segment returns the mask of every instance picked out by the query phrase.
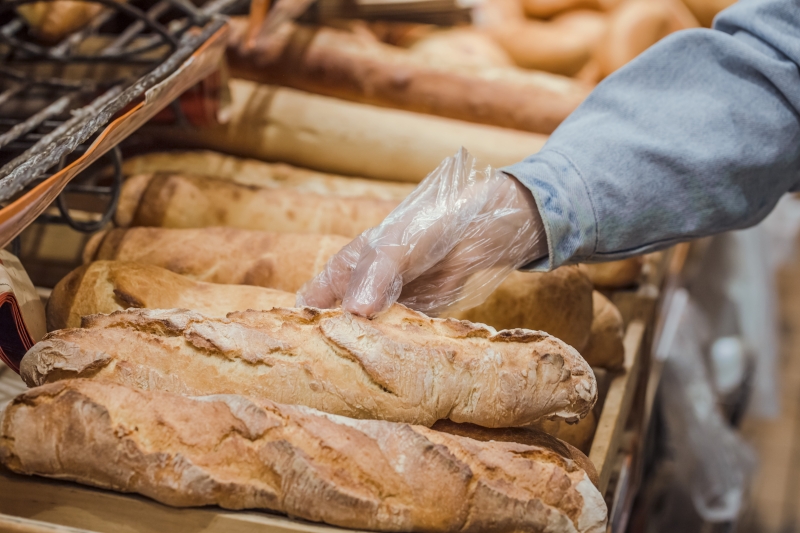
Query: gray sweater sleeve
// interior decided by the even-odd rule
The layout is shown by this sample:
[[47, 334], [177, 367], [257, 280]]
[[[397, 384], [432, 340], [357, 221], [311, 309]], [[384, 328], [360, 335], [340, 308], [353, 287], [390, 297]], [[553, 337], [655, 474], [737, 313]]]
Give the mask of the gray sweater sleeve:
[[772, 210], [781, 195], [800, 184], [800, 0], [743, 0], [717, 16], [714, 29], [687, 30], [669, 36], [598, 85], [584, 103], [556, 130], [542, 151], [504, 170], [532, 189], [548, 235], [549, 257], [529, 268], [546, 269], [569, 263], [612, 260], [659, 249], [684, 240], [756, 224]]

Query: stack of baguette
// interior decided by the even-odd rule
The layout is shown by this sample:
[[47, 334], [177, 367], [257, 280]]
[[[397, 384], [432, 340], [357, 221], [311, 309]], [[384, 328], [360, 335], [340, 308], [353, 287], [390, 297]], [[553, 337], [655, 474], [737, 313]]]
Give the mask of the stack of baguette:
[[[261, 220], [280, 219], [281, 214], [267, 211], [257, 200], [265, 194], [302, 191], [306, 197], [318, 194], [332, 205], [353, 200], [376, 203], [397, 202], [411, 187], [407, 185], [319, 174], [288, 166], [251, 161], [208, 153], [152, 154], [128, 160], [124, 171], [133, 174], [125, 184], [116, 221], [134, 226], [99, 232], [88, 243], [84, 251], [84, 264], [57, 284], [46, 307], [49, 331], [80, 327], [83, 317], [133, 308], [148, 309], [190, 308], [209, 318], [223, 318], [236, 311], [294, 306], [294, 292], [321, 270], [328, 259], [350, 240], [346, 236], [316, 233], [327, 218], [307, 213], [294, 218], [307, 233], [287, 233], [257, 229], [210, 227], [196, 216], [197, 195], [193, 195], [195, 206], [179, 197], [189, 189], [161, 187], [150, 203], [143, 202], [148, 187], [160, 180], [179, 180], [187, 184], [206, 183], [211, 190], [236, 189], [237, 194], [207, 196], [205, 209], [234, 214], [241, 220], [249, 208]], [[577, 350], [590, 365], [613, 369], [622, 366], [622, 319], [615, 307], [596, 291], [582, 267], [565, 267], [549, 273], [513, 273], [483, 305], [452, 317], [489, 324], [499, 330], [519, 328], [546, 331]], [[587, 452], [596, 423], [593, 411], [566, 424], [550, 417], [530, 421], [532, 425], [557, 436]], [[127, 383], [153, 379], [161, 382], [172, 370], [148, 367], [148, 371], [127, 371]], [[236, 392], [236, 388], [201, 390], [173, 383], [178, 392]], [[195, 221], [198, 228], [166, 228], [165, 220]], [[301, 196], [292, 196], [298, 203], [286, 209], [303, 212]], [[140, 211], [149, 213], [151, 226], [135, 226], [145, 220]], [[72, 354], [73, 344], [69, 344], [61, 351]], [[195, 175], [173, 174], [179, 168]], [[43, 382], [29, 376], [31, 385]], [[79, 375], [86, 375], [84, 370], [71, 369]], [[98, 370], [91, 364], [92, 376]]]
[[[98, 233], [85, 247], [85, 265], [67, 276], [54, 290], [46, 309], [50, 334], [25, 354], [20, 374], [32, 388], [5, 412], [0, 430], [0, 460], [13, 471], [72, 479], [98, 486], [141, 493], [174, 506], [218, 504], [230, 508], [266, 508], [336, 525], [379, 530], [483, 530], [500, 520], [504, 529], [544, 531], [604, 531], [606, 507], [591, 480], [593, 467], [581, 452], [538, 431], [550, 431], [586, 449], [594, 432], [597, 383], [589, 363], [579, 353], [596, 345], [599, 360], [607, 356], [605, 338], [621, 336], [621, 318], [597, 303], [591, 281], [578, 266], [547, 273], [516, 273], [471, 316], [432, 319], [398, 305], [371, 321], [336, 310], [294, 308], [294, 293], [352, 236], [378, 222], [409, 191], [409, 186], [334, 176], [205, 153], [130, 160], [117, 220], [123, 227]], [[432, 491], [462, 491], [442, 508], [414, 490], [424, 475], [434, 475], [441, 464], [451, 475], [438, 477]], [[512, 493], [507, 490], [507, 471], [517, 476]], [[420, 459], [416, 467], [403, 463], [410, 452]], [[193, 170], [195, 175], [174, 173], [175, 167]], [[39, 433], [42, 423], [51, 429], [44, 440]]]

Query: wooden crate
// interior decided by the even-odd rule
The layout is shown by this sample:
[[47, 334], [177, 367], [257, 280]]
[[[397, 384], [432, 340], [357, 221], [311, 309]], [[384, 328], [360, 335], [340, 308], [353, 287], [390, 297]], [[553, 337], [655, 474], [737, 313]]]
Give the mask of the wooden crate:
[[[7, 515], [6, 520], [21, 520], [18, 529], [16, 523], [7, 526], [0, 514], [0, 531], [51, 532], [58, 531], [64, 533], [79, 531], [138, 533], [153, 533], [166, 531], [178, 533], [281, 533], [298, 532], [315, 533], [353, 531], [346, 529], [307, 522], [265, 512], [226, 511], [215, 507], [184, 509], [173, 508], [136, 495], [128, 495], [87, 487], [74, 483], [17, 475], [0, 468], [0, 513]], [[654, 322], [653, 315], [664, 270], [658, 266], [645, 276], [643, 283], [635, 290], [616, 292], [608, 295], [619, 308], [626, 322], [624, 369], [607, 375], [602, 390], [597, 428], [589, 455], [599, 473], [601, 492], [609, 491], [609, 484], [622, 456], [621, 446], [625, 429], [629, 421], [641, 376], [646, 370], [646, 359], [649, 355], [647, 341]], [[0, 396], [4, 390], [16, 391], [19, 378], [8, 370], [0, 376]]]

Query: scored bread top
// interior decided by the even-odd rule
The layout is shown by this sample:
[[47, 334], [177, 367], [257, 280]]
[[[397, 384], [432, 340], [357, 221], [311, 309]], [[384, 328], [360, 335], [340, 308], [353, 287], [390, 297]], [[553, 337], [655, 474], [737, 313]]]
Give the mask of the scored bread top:
[[522, 426], [545, 416], [584, 417], [596, 401], [597, 387], [591, 368], [572, 347], [546, 333], [521, 329], [498, 331], [486, 326], [453, 319], [433, 319], [397, 304], [372, 320], [345, 313], [341, 309], [289, 308], [231, 313], [227, 319], [211, 319], [192, 311], [135, 309], [84, 318], [84, 328], [56, 331], [34, 346], [20, 363], [23, 379], [31, 386], [70, 377], [97, 377], [147, 389], [158, 389], [190, 394], [239, 393], [317, 408], [327, 412], [358, 418], [373, 418], [430, 425], [443, 418], [490, 427]]

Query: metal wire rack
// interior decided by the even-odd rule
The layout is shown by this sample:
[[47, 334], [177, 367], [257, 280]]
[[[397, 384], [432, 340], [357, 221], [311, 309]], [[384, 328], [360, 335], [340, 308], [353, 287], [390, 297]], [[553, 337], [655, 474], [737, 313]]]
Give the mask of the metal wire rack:
[[[0, 204], [6, 203], [65, 165], [88, 147], [105, 125], [143, 98], [146, 91], [168, 77], [226, 22], [223, 14], [243, 5], [243, 0], [213, 0], [199, 7], [186, 0], [90, 0], [102, 7], [97, 15], [81, 28], [54, 43], [43, 43], [18, 12], [19, 7], [36, 2], [51, 2], [54, 9], [60, 0], [7, 0], [0, 3]], [[57, 201], [60, 216], [43, 215], [48, 221], [65, 223], [80, 231], [96, 231], [112, 216], [119, 193], [121, 167], [120, 152], [116, 149], [106, 155], [106, 167], [109, 159], [114, 172], [94, 175], [71, 183]], [[64, 193], [104, 197], [105, 208], [97, 220], [90, 222], [74, 220], [69, 213]]]

